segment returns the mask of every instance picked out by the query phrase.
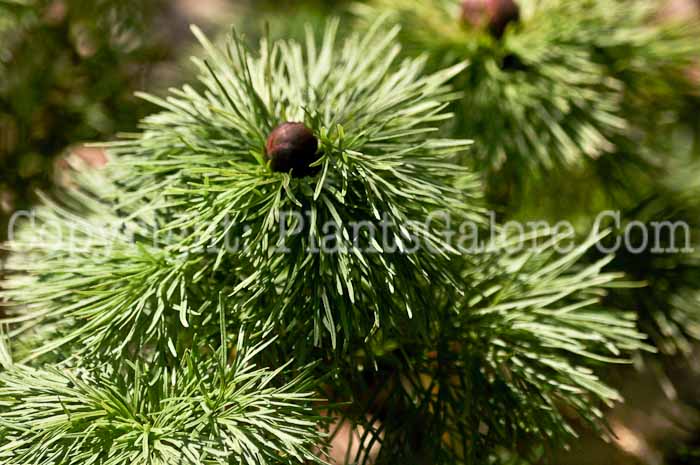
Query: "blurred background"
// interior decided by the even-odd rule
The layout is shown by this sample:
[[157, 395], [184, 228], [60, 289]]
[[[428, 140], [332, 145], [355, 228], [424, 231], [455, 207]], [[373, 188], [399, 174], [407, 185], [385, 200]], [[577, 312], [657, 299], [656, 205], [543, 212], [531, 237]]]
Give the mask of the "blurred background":
[[[162, 94], [169, 88], [194, 79], [194, 70], [189, 63], [189, 56], [198, 51], [188, 25], [195, 23], [211, 36], [223, 35], [233, 27], [255, 42], [268, 25], [272, 36], [301, 36], [304, 24], [320, 25], [329, 15], [345, 16], [349, 24], [347, 2], [325, 0], [0, 0], [0, 230], [4, 236], [11, 213], [30, 207], [37, 199], [37, 192], [52, 190], [60, 182], [66, 154], [75, 154], [94, 166], [105, 162], [104, 154], [87, 143], [111, 140], [117, 133], [136, 131], [140, 119], [154, 109], [150, 104], [133, 96], [136, 90]], [[622, 368], [606, 374], [609, 380], [620, 389], [629, 402], [609, 412], [609, 420], [617, 439], [607, 444], [582, 432], [581, 440], [555, 458], [557, 464], [670, 465], [700, 464], [700, 365], [697, 348], [691, 347], [689, 356], [644, 357], [633, 367]], [[669, 0], [663, 18], [700, 17], [700, 1], [691, 0]], [[698, 100], [687, 101], [688, 130], [698, 130]]]

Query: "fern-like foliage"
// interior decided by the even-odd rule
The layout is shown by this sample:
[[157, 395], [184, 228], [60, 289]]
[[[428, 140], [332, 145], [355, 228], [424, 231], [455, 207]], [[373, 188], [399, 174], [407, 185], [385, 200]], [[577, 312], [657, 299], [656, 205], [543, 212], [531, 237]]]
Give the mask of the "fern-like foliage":
[[[638, 228], [629, 228], [634, 224], [648, 224], [650, 241], [643, 251], [619, 251], [611, 266], [626, 273], [629, 278], [647, 284], [643, 289], [617, 291], [610, 299], [611, 303], [635, 308], [639, 312], [640, 326], [650, 336], [663, 355], [691, 357], [695, 346], [700, 339], [700, 292], [698, 288], [700, 277], [700, 224], [698, 220], [700, 211], [696, 201], [685, 197], [697, 195], [697, 190], [692, 190], [692, 183], [683, 181], [688, 172], [697, 172], [697, 167], [685, 164], [677, 176], [667, 176], [662, 182], [678, 183], [673, 186], [662, 187], [650, 194], [637, 204], [623, 213], [617, 234], [609, 239], [606, 245], [625, 240], [635, 244], [644, 244], [644, 233]], [[681, 185], [684, 192], [675, 192]]]
[[[256, 320], [272, 318], [294, 328], [314, 345], [370, 335], [378, 326], [414, 316], [414, 309], [427, 308], [425, 288], [449, 284], [450, 246], [437, 235], [441, 222], [426, 226], [425, 218], [433, 210], [447, 210], [458, 220], [482, 221], [475, 178], [449, 159], [467, 148], [469, 141], [433, 139], [434, 125], [451, 116], [443, 111], [453, 96], [445, 83], [464, 68], [462, 64], [423, 78], [423, 60], [412, 60], [391, 71], [399, 51], [394, 42], [398, 29], [384, 35], [378, 24], [366, 36], [355, 35], [336, 51], [336, 23], [331, 23], [319, 47], [310, 31], [305, 47], [292, 42], [262, 43], [258, 58], [235, 40], [219, 51], [197, 32], [208, 53], [208, 59], [198, 60], [204, 92], [185, 87], [166, 99], [145, 96], [164, 109], [143, 121], [144, 134], [112, 146], [126, 177], [117, 181], [130, 190], [145, 192], [169, 205], [158, 212], [164, 223], [162, 228], [189, 233], [169, 246], [174, 253], [192, 256], [203, 249], [218, 249], [205, 273], [226, 273], [235, 284], [230, 295], [235, 308]], [[300, 178], [271, 171], [265, 160], [265, 142], [272, 129], [286, 121], [303, 121], [318, 139], [322, 155], [316, 176]], [[380, 244], [370, 233], [381, 230], [386, 225], [386, 244]], [[419, 240], [423, 246], [415, 253], [404, 253]], [[321, 249], [333, 248], [335, 253], [317, 253]], [[441, 254], [425, 253], [429, 250], [442, 250]]]
[[[67, 353], [97, 356], [137, 351], [151, 342], [162, 351], [178, 353], [175, 347], [187, 347], [192, 329], [206, 319], [197, 317], [208, 307], [217, 308], [217, 288], [210, 287], [196, 272], [195, 266], [205, 258], [193, 258], [168, 253], [167, 244], [154, 234], [152, 207], [131, 203], [131, 209], [115, 209], [116, 186], [100, 172], [75, 174], [77, 185], [61, 196], [60, 202], [45, 196], [43, 205], [27, 215], [26, 221], [20, 221], [8, 246], [13, 252], [5, 266], [9, 277], [4, 284], [3, 295], [17, 310], [8, 309], [11, 316], [6, 322], [15, 324], [11, 335], [23, 335], [24, 355], [33, 358], [51, 353], [68, 344]], [[46, 328], [51, 328], [52, 338], [35, 337], [37, 330], [43, 335]], [[210, 311], [207, 321], [217, 322], [216, 312]]]
[[[436, 314], [429, 335], [413, 340], [379, 359], [385, 370], [364, 387], [373, 392], [363, 410], [373, 413], [372, 417], [354, 418], [366, 431], [363, 444], [383, 444], [376, 463], [393, 463], [398, 458], [409, 464], [488, 463], [508, 463], [509, 454], [498, 453], [499, 448], [516, 451], [519, 458], [541, 458], [542, 444], [557, 447], [578, 436], [573, 421], [584, 423], [606, 436], [608, 432], [602, 407], [620, 401], [620, 395], [596, 375], [594, 369], [601, 364], [629, 363], [629, 353], [649, 349], [637, 329], [634, 312], [612, 314], [600, 304], [610, 289], [623, 285], [618, 274], [601, 272], [611, 257], [587, 266], [577, 265], [585, 251], [601, 237], [596, 235], [564, 255], [555, 251], [567, 241], [564, 236], [541, 236], [537, 249], [518, 251], [520, 239], [493, 241], [488, 252], [481, 255], [479, 265], [464, 272], [466, 297], [456, 305], [436, 300]], [[359, 463], [373, 463], [367, 454], [373, 450], [368, 445], [353, 458]]]
[[97, 464], [126, 465], [168, 464], [217, 465], [236, 463], [248, 465], [306, 463], [320, 463], [314, 452], [322, 443], [317, 419], [310, 406], [314, 389], [307, 375], [302, 375], [277, 387], [273, 383], [285, 367], [273, 371], [255, 368], [252, 359], [272, 341], [246, 347], [240, 336], [235, 356], [229, 361], [229, 347], [210, 348], [197, 345], [182, 357], [179, 367], [171, 369], [157, 365], [144, 365], [141, 361], [89, 368], [48, 367], [39, 369], [19, 365], [10, 367], [0, 374], [0, 432], [3, 438], [0, 456], [4, 464], [29, 465], [59, 464], [72, 465]]
[[642, 116], [688, 93], [693, 86], [686, 71], [700, 51], [694, 38], [697, 27], [686, 23], [662, 24], [653, 19], [661, 2], [602, 0], [518, 0], [520, 20], [509, 24], [503, 37], [494, 37], [488, 31], [473, 27], [461, 19], [461, 2], [457, 0], [433, 0], [422, 2], [406, 0], [374, 0], [354, 7], [360, 17], [369, 18], [385, 13], [403, 28], [402, 41], [415, 53], [430, 52], [436, 67], [467, 59], [471, 65], [455, 79], [456, 88], [465, 94], [456, 108], [457, 118], [452, 129], [453, 134], [471, 134], [477, 142], [478, 168], [488, 174], [495, 199], [509, 199], [508, 189], [515, 190], [529, 179], [541, 180], [543, 175], [562, 170], [570, 173], [605, 154], [614, 153], [620, 143], [626, 144]]
[[[617, 394], [598, 379], [593, 370], [600, 364], [626, 362], [630, 352], [646, 348], [629, 315], [607, 312], [598, 301], [619, 276], [602, 272], [607, 259], [588, 266], [576, 264], [592, 241], [559, 256], [555, 246], [566, 238], [556, 236], [530, 249], [521, 239], [488, 239], [482, 251], [466, 250], [445, 233], [456, 226], [486, 227], [479, 181], [455, 161], [471, 141], [436, 138], [436, 127], [453, 116], [446, 109], [457, 96], [446, 83], [465, 71], [463, 63], [424, 76], [425, 58], [398, 61], [397, 28], [386, 31], [382, 22], [337, 44], [337, 22], [331, 22], [320, 45], [309, 31], [306, 43], [262, 41], [259, 54], [247, 50], [235, 36], [218, 49], [195, 30], [207, 52], [207, 59], [195, 61], [202, 74], [198, 87], [185, 86], [165, 98], [145, 96], [161, 109], [143, 121], [141, 132], [109, 145], [114, 159], [104, 171], [78, 176], [70, 191], [47, 199], [8, 245], [13, 255], [3, 297], [8, 301], [9, 347], [21, 364], [0, 375], [0, 457], [19, 465], [160, 463], [247, 464], [315, 462], [314, 444], [323, 449], [321, 406], [308, 411], [310, 390], [329, 401], [322, 413], [364, 427], [362, 446], [346, 463], [368, 463], [376, 445], [381, 444], [376, 463], [483, 464], [524, 440], [561, 446], [573, 436], [567, 412], [604, 431], [599, 405], [618, 400]], [[319, 142], [316, 172], [304, 177], [271, 170], [265, 141], [275, 126], [288, 121], [303, 122]], [[253, 327], [259, 334], [230, 352], [225, 333]], [[315, 382], [294, 381], [301, 371]], [[287, 366], [288, 372], [258, 367]], [[270, 330], [278, 337], [266, 343]]]

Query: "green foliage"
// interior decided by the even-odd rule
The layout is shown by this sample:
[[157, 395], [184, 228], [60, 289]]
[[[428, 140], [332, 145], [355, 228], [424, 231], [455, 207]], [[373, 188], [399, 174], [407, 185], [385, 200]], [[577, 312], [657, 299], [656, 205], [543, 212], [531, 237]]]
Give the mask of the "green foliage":
[[[172, 334], [185, 335], [175, 330], [182, 320], [186, 326], [187, 298], [195, 293], [196, 286], [184, 287], [193, 280], [187, 273], [187, 261], [169, 256], [157, 247], [161, 243], [153, 242], [147, 227], [152, 216], [146, 212], [132, 211], [130, 219], [120, 217], [125, 211], [119, 211], [108, 201], [114, 194], [116, 187], [100, 173], [78, 174], [77, 181], [83, 188], [69, 190], [59, 203], [48, 198], [44, 198], [44, 205], [33, 211], [31, 217], [14, 232], [17, 236], [8, 246], [17, 252], [9, 258], [5, 268], [16, 279], [7, 279], [3, 293], [13, 302], [24, 305], [22, 313], [15, 321], [25, 322], [13, 331], [22, 333], [34, 330], [37, 322], [43, 322], [42, 328], [51, 327], [54, 335], [50, 343], [41, 337], [36, 338], [43, 347], [30, 347], [35, 356], [52, 351], [67, 343], [77, 342], [89, 346], [93, 354], [131, 347], [141, 348], [155, 335], [159, 335], [162, 346], [175, 344], [164, 332], [169, 324]], [[179, 315], [176, 326], [167, 317], [172, 314]], [[217, 296], [215, 292], [204, 300], [209, 303]], [[183, 302], [181, 313], [176, 303]]]
[[251, 359], [273, 341], [246, 348], [240, 336], [234, 360], [228, 361], [228, 347], [209, 348], [196, 345], [181, 358], [179, 367], [171, 369], [156, 364], [150, 365], [138, 361], [90, 368], [52, 367], [37, 369], [18, 365], [0, 373], [0, 433], [3, 437], [0, 458], [4, 464], [51, 464], [80, 465], [88, 464], [133, 465], [169, 464], [220, 465], [233, 463], [249, 465], [319, 462], [312, 450], [323, 442], [310, 406], [314, 390], [307, 375], [302, 375], [276, 388], [273, 383], [284, 367], [274, 371], [255, 368]]
[[[483, 222], [474, 177], [449, 161], [452, 156], [468, 147], [469, 141], [432, 139], [433, 125], [450, 117], [443, 110], [452, 96], [444, 83], [461, 70], [461, 65], [421, 78], [422, 60], [407, 61], [397, 71], [389, 71], [399, 51], [392, 43], [397, 31], [381, 37], [376, 29], [362, 37], [354, 35], [340, 52], [334, 51], [336, 23], [331, 24], [319, 48], [310, 32], [305, 49], [293, 42], [262, 43], [260, 59], [252, 56], [238, 41], [229, 42], [227, 50], [217, 51], [200, 35], [210, 57], [198, 62], [205, 94], [186, 86], [167, 99], [145, 96], [166, 110], [144, 120], [144, 135], [111, 146], [125, 177], [118, 181], [128, 189], [142, 192], [166, 206], [158, 211], [165, 230], [188, 231], [169, 245], [173, 253], [192, 255], [203, 248], [219, 250], [207, 266], [200, 265], [202, 275], [226, 271], [234, 287], [230, 293], [235, 311], [256, 321], [273, 317], [282, 327], [317, 346], [326, 338], [335, 347], [339, 341], [370, 335], [381, 325], [412, 318], [414, 310], [425, 307], [429, 286], [454, 285], [449, 275], [451, 246], [439, 236], [444, 220], [426, 224], [425, 217], [434, 210], [447, 210], [455, 221]], [[302, 121], [318, 136], [321, 154], [317, 176], [301, 178], [271, 171], [264, 160], [265, 140], [274, 127], [285, 121]], [[385, 245], [371, 236], [386, 224]], [[414, 253], [405, 253], [419, 240], [422, 247]], [[423, 320], [429, 316], [417, 311], [415, 317]], [[317, 252], [334, 248], [334, 253]]]
[[[490, 200], [507, 216], [523, 219], [573, 220], [584, 235], [602, 210], [623, 210], [620, 235], [609, 237], [606, 243], [623, 239], [624, 228], [631, 223], [687, 222], [689, 229], [663, 230], [656, 249], [683, 243], [689, 238], [691, 248], [698, 244], [697, 163], [696, 85], [689, 73], [700, 55], [697, 39], [699, 24], [692, 20], [661, 21], [658, 17], [663, 2], [600, 0], [520, 0], [521, 20], [510, 24], [502, 39], [460, 21], [460, 2], [453, 0], [414, 2], [406, 0], [374, 0], [354, 8], [361, 17], [371, 17], [383, 12], [404, 28], [400, 39], [414, 52], [430, 52], [435, 67], [467, 59], [471, 65], [453, 82], [464, 94], [456, 110], [457, 120], [447, 130], [455, 135], [470, 134], [475, 140], [478, 170], [486, 175]], [[698, 337], [698, 254], [659, 254], [650, 247], [641, 254], [621, 252], [610, 266], [647, 285], [644, 289], [614, 291], [608, 302], [611, 306], [638, 310], [642, 327], [664, 354], [688, 353]]]
[[[578, 435], [569, 422], [574, 417], [602, 433], [607, 432], [601, 404], [611, 405], [621, 397], [595, 375], [593, 368], [604, 363], [627, 363], [625, 354], [647, 348], [636, 328], [634, 313], [612, 314], [599, 303], [609, 287], [620, 286], [619, 275], [600, 272], [609, 259], [583, 268], [576, 264], [584, 253], [599, 237], [594, 236], [564, 256], [554, 251], [568, 243], [564, 236], [540, 236], [538, 248], [530, 250], [516, 240], [492, 243], [489, 251], [480, 256], [479, 262], [464, 272], [465, 298], [456, 304], [437, 300], [429, 334], [412, 340], [379, 360], [383, 372], [376, 374], [377, 383], [364, 387], [372, 393], [366, 406], [358, 409], [376, 414], [368, 420], [356, 419], [382, 447], [376, 463], [395, 463], [398, 457], [404, 463], [456, 463], [481, 464], [498, 457], [497, 450], [502, 447], [517, 452], [519, 457], [538, 456], [542, 444], [559, 447]], [[368, 458], [358, 455], [359, 464]], [[381, 418], [381, 428], [373, 423]]]
[[[386, 29], [381, 21], [337, 45], [337, 22], [330, 22], [319, 45], [310, 30], [304, 43], [262, 40], [259, 53], [250, 52], [235, 35], [219, 49], [195, 29], [208, 57], [194, 60], [201, 73], [199, 85], [172, 90], [169, 97], [142, 96], [159, 107], [159, 112], [143, 120], [140, 131], [109, 145], [114, 159], [105, 170], [77, 176], [70, 190], [47, 200], [8, 246], [13, 253], [5, 291], [12, 353], [28, 365], [10, 368], [0, 376], [0, 449], [16, 465], [157, 463], [258, 464], [316, 461], [313, 445], [323, 446], [320, 411], [365, 428], [361, 448], [347, 463], [369, 463], [373, 444], [381, 444], [377, 463], [483, 464], [528, 442], [527, 455], [541, 452], [543, 445], [559, 447], [574, 437], [573, 417], [604, 433], [605, 423], [599, 407], [619, 400], [619, 395], [594, 374], [599, 366], [629, 361], [629, 353], [647, 349], [631, 314], [606, 310], [600, 302], [610, 287], [622, 286], [618, 275], [601, 271], [610, 258], [586, 265], [579, 259], [600, 237], [596, 235], [568, 253], [556, 252], [568, 237], [557, 235], [516, 239], [488, 238], [479, 252], [458, 247], [445, 233], [448, 224], [486, 226], [477, 176], [454, 162], [472, 144], [469, 140], [439, 138], [436, 127], [453, 117], [447, 107], [458, 96], [447, 83], [466, 72], [462, 62], [424, 76], [425, 58], [399, 60], [398, 28]], [[320, 141], [316, 174], [302, 178], [270, 170], [264, 147], [270, 130], [285, 121], [303, 122]], [[259, 332], [249, 342], [239, 337], [232, 369], [226, 344], [211, 350], [231, 329], [254, 328]], [[308, 409], [310, 389], [330, 403]], [[284, 365], [289, 359], [289, 374], [262, 368]], [[268, 344], [267, 330], [279, 337]]]
[[477, 167], [487, 174], [492, 197], [497, 201], [510, 202], [529, 183], [537, 183], [559, 169], [569, 173], [586, 166], [603, 155], [615, 153], [619, 144], [627, 144], [643, 116], [687, 94], [692, 85], [685, 71], [700, 51], [695, 40], [697, 27], [690, 24], [662, 25], [652, 18], [658, 9], [657, 2], [605, 0], [520, 0], [521, 21], [510, 24], [502, 39], [493, 38], [487, 31], [472, 28], [460, 19], [460, 3], [456, 0], [434, 0], [423, 2], [404, 0], [375, 0], [355, 8], [361, 17], [370, 18], [384, 12], [403, 27], [402, 41], [415, 53], [430, 52], [436, 67], [467, 59], [470, 65], [454, 82], [465, 95], [456, 108], [457, 118], [452, 129], [453, 134], [471, 134], [477, 142]]
[[[674, 168], [667, 177], [662, 177], [657, 189], [645, 197], [636, 205], [624, 211], [618, 234], [609, 240], [628, 240], [635, 244], [642, 244], [646, 240], [650, 241], [648, 247], [641, 252], [620, 251], [611, 266], [625, 272], [629, 278], [647, 284], [643, 289], [616, 292], [610, 299], [615, 305], [635, 308], [640, 316], [640, 327], [650, 335], [661, 352], [666, 355], [692, 356], [696, 342], [700, 339], [700, 259], [698, 246], [700, 239], [699, 209], [697, 203], [697, 189], [693, 189], [691, 183], [683, 181], [688, 173], [697, 173], [697, 167], [692, 164]], [[642, 224], [651, 225], [645, 235], [639, 228], [627, 230], [631, 224]]]
[[[146, 114], [145, 105], [132, 95], [142, 84], [152, 68], [168, 57], [170, 50], [152, 26], [154, 14], [164, 6], [162, 1], [146, 2], [103, 0], [13, 0], [0, 3], [0, 195], [16, 209], [27, 208], [35, 198], [34, 191], [39, 188], [44, 189], [52, 184], [55, 158], [75, 144], [112, 137], [115, 132], [130, 129]], [[3, 211], [0, 217], [1, 239], [5, 238], [5, 216], [11, 212]]]
[[241, 35], [248, 39], [249, 43], [256, 45], [267, 32], [272, 39], [294, 39], [303, 42], [310, 27], [317, 35], [323, 32], [326, 23], [329, 17], [340, 18], [339, 32], [344, 35], [352, 32], [352, 23], [347, 6], [350, 0], [241, 0], [236, 6], [243, 12], [232, 19], [236, 29]]

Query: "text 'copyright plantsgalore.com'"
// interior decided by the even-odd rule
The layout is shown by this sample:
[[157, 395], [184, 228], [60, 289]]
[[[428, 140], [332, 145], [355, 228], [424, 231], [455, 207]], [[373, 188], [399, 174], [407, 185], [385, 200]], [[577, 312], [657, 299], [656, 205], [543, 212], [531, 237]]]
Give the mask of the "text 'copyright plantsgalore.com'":
[[[343, 223], [333, 220], [318, 223], [308, 212], [281, 211], [276, 224], [264, 230], [276, 253], [289, 253], [299, 251], [328, 254], [357, 252], [389, 254], [394, 253], [410, 254], [420, 252], [458, 254], [480, 254], [496, 248], [514, 253], [539, 248], [546, 243], [558, 253], [565, 254], [580, 246], [583, 235], [569, 220], [552, 224], [546, 221], [510, 221], [498, 225], [495, 213], [488, 212], [486, 221], [455, 220], [448, 212], [436, 211], [427, 215], [424, 221], [400, 221], [386, 214], [377, 219]], [[261, 236], [255, 225], [234, 223], [225, 217], [214, 228], [183, 218], [182, 224], [189, 224], [188, 228], [154, 226], [136, 221], [117, 221], [99, 224], [91, 220], [77, 220], [73, 223], [36, 217], [36, 211], [19, 211], [9, 221], [8, 239], [30, 247], [35, 246], [68, 252], [82, 253], [97, 249], [104, 253], [114, 244], [131, 243], [159, 247], [179, 244], [188, 252], [223, 254], [250, 250]], [[688, 223], [680, 221], [625, 222], [619, 211], [603, 211], [595, 218], [587, 237], [596, 237], [593, 247], [603, 254], [629, 253], [634, 254], [689, 254], [694, 252], [693, 230]], [[609, 229], [613, 234], [600, 234]]]

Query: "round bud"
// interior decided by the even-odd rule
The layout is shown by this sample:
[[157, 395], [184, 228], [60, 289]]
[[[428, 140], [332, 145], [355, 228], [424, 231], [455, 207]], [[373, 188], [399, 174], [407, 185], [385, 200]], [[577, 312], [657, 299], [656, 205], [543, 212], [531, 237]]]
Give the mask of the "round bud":
[[502, 37], [508, 24], [512, 22], [517, 22], [520, 18], [520, 11], [518, 6], [514, 0], [462, 0], [462, 21], [474, 27], [484, 29], [488, 29], [492, 35], [498, 38]]
[[293, 177], [301, 177], [315, 174], [318, 170], [310, 165], [319, 159], [321, 155], [318, 151], [318, 140], [309, 128], [302, 123], [285, 122], [274, 129], [268, 137], [266, 145], [266, 157], [270, 162], [271, 169], [276, 172], [292, 172]]

